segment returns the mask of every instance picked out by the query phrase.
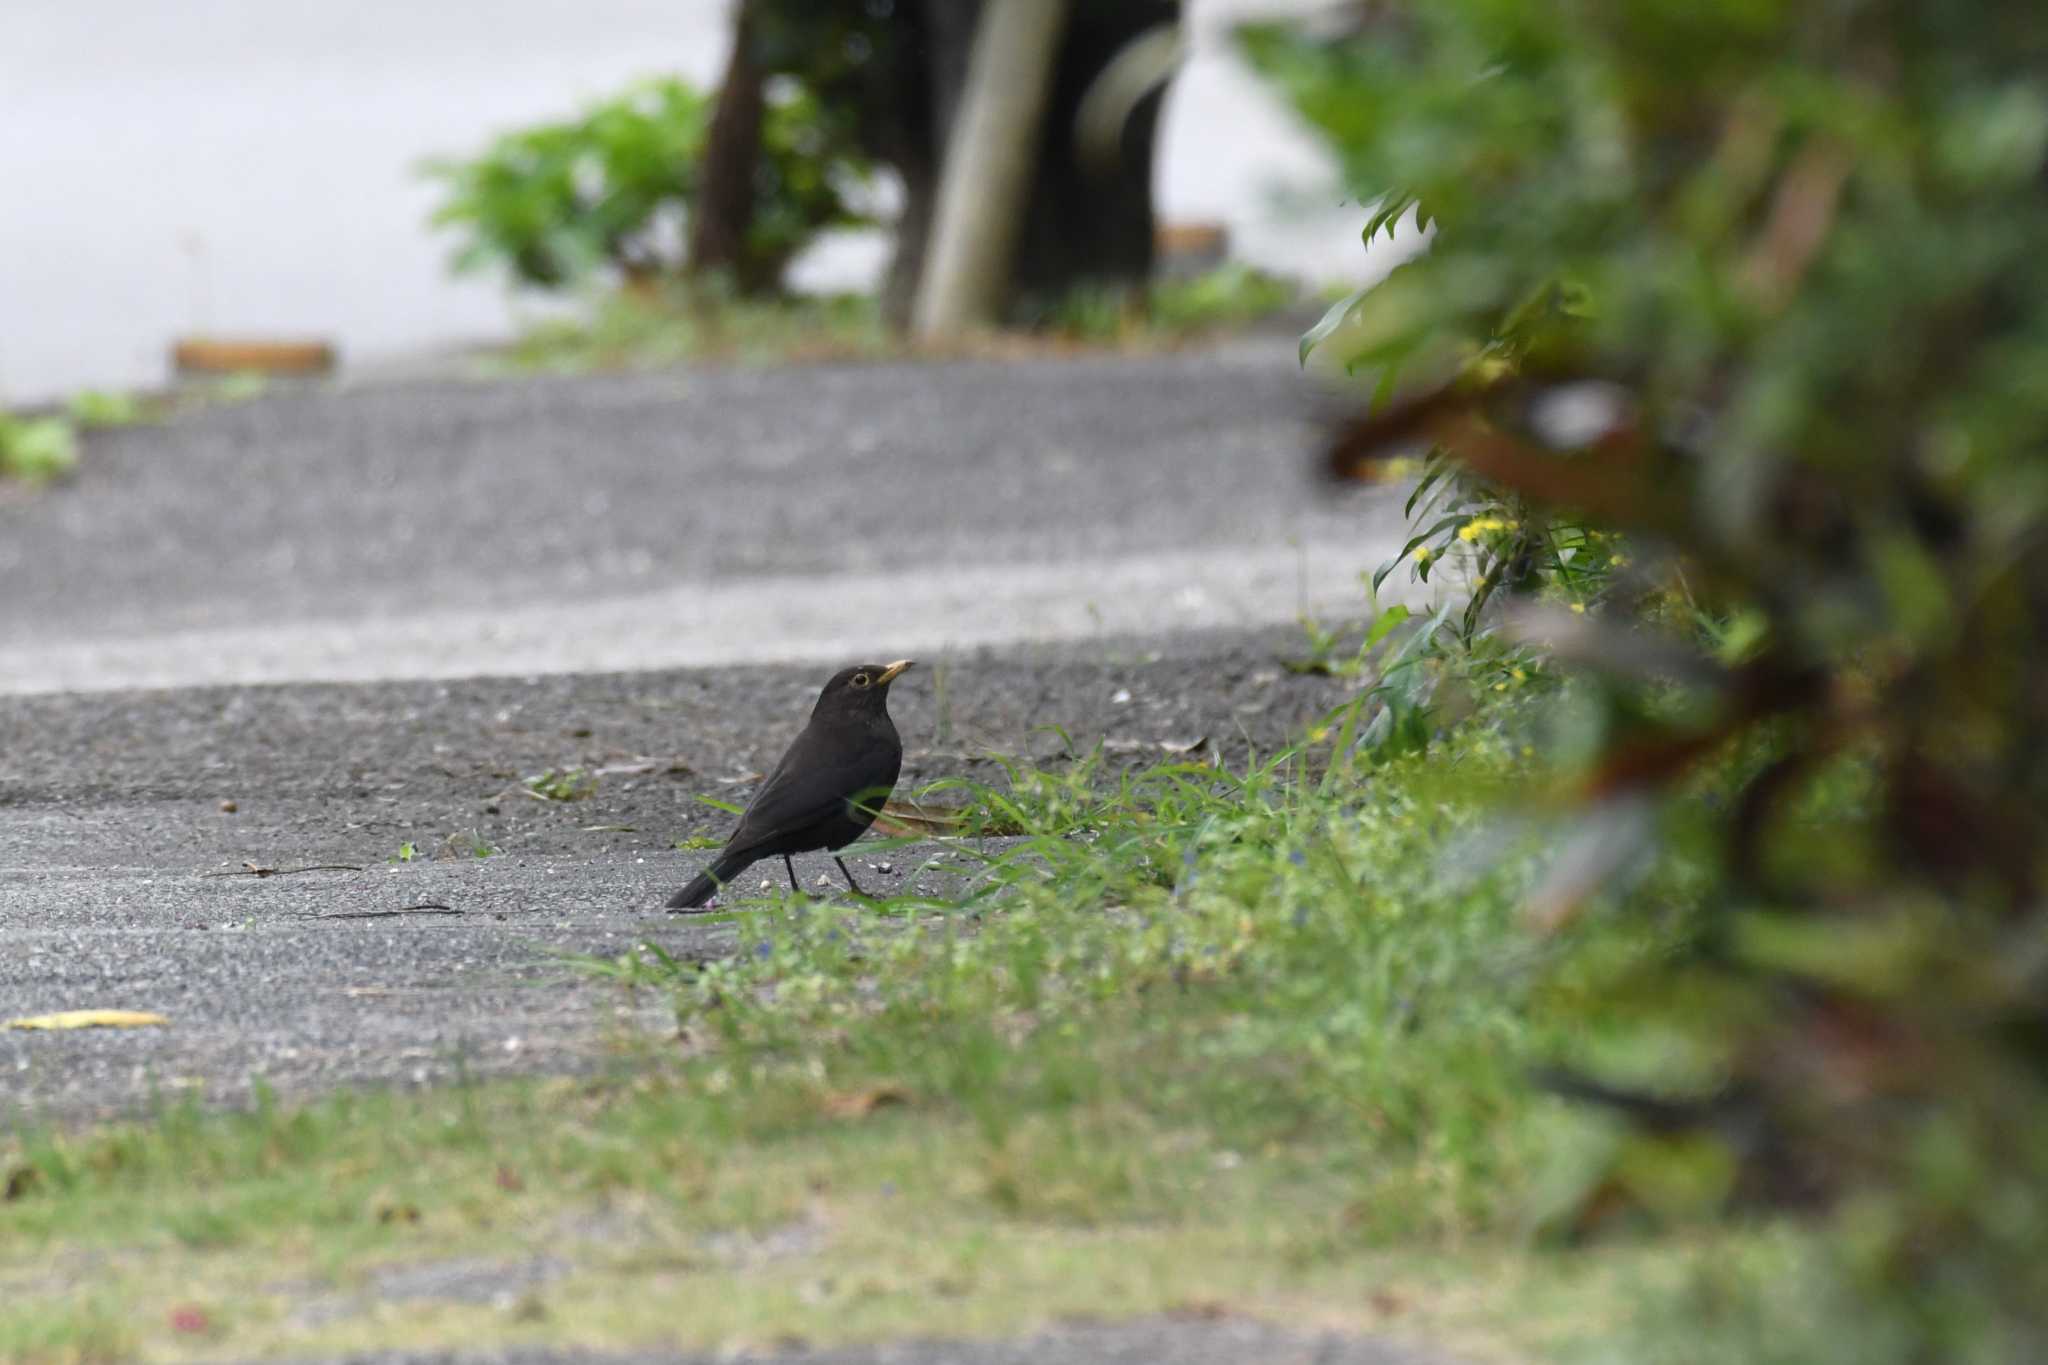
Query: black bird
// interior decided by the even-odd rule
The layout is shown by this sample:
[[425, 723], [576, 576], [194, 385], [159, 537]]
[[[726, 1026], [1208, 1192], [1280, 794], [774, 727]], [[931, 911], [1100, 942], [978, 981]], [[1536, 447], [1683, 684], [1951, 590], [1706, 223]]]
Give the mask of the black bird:
[[901, 769], [902, 745], [886, 708], [888, 686], [914, 662], [906, 659], [883, 665], [854, 665], [839, 672], [824, 686], [808, 723], [755, 794], [717, 859], [666, 903], [671, 910], [700, 907], [735, 876], [760, 859], [781, 855], [793, 890], [798, 889], [790, 854], [823, 849], [835, 851], [834, 859], [855, 894], [865, 895], [835, 852], [865, 833], [891, 792]]

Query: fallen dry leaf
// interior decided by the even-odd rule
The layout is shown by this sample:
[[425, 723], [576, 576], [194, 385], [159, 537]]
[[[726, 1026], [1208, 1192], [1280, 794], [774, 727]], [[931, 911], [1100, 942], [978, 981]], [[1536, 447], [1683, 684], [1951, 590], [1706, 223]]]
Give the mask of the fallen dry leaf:
[[145, 1011], [103, 1010], [76, 1010], [10, 1019], [5, 1026], [9, 1029], [51, 1031], [96, 1028], [141, 1028], [167, 1025], [170, 1021], [163, 1016]]
[[964, 807], [952, 807], [892, 800], [885, 803], [874, 824], [876, 833], [893, 836], [947, 837], [971, 833], [986, 836], [1002, 836], [1020, 834], [1025, 831], [1007, 821], [991, 817], [984, 812], [980, 822], [970, 825], [970, 811]]
[[910, 1091], [901, 1085], [883, 1084], [854, 1091], [829, 1094], [823, 1098], [823, 1109], [831, 1116], [844, 1119], [852, 1119], [866, 1117], [881, 1108], [909, 1104], [912, 1098]]
[[964, 812], [960, 809], [891, 800], [885, 803], [875, 822], [876, 832], [888, 835], [903, 836], [932, 835], [944, 836], [958, 832], [964, 820]]

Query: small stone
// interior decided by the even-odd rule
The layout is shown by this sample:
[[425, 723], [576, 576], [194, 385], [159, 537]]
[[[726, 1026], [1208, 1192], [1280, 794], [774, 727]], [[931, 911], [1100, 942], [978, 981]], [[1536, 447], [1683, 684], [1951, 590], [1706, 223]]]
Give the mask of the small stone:
[[1119, 705], [1128, 704], [1132, 699], [1132, 693], [1126, 688], [1119, 688], [1111, 698], [1111, 703]]
[[233, 814], [238, 811], [238, 803], [232, 799], [224, 799], [219, 804], [219, 808], [222, 813]]
[[874, 866], [877, 872], [886, 875], [893, 872], [893, 864], [885, 861], [875, 863]]

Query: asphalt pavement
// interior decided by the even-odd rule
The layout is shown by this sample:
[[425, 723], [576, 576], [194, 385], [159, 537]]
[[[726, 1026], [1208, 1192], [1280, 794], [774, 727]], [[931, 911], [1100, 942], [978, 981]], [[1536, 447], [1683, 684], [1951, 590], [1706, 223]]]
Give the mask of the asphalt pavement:
[[[696, 798], [742, 801], [800, 724], [825, 673], [855, 657], [922, 657], [892, 700], [908, 749], [904, 784], [993, 772], [989, 752], [1039, 756], [1105, 739], [1134, 763], [1188, 744], [1271, 750], [1342, 694], [1339, 685], [1279, 667], [1302, 640], [1294, 616], [1359, 614], [1359, 573], [1383, 557], [1400, 524], [1385, 499], [1319, 487], [1308, 474], [1318, 405], [1279, 335], [1209, 350], [1030, 362], [881, 363], [476, 382], [449, 379], [281, 393], [91, 437], [79, 477], [0, 512], [0, 1019], [85, 1007], [154, 1011], [170, 1024], [136, 1031], [0, 1032], [0, 1107], [72, 1117], [123, 1112], [186, 1093], [235, 1104], [260, 1083], [287, 1095], [358, 1083], [430, 1084], [453, 1075], [590, 1069], [673, 1028], [659, 1002], [629, 1002], [563, 964], [563, 953], [618, 955], [647, 940], [697, 955], [725, 951], [734, 930], [656, 912], [703, 857], [674, 849], [677, 839], [719, 834], [727, 818]], [[863, 879], [889, 889], [914, 873], [939, 894], [950, 876], [929, 849], [853, 859]], [[577, 768], [597, 775], [587, 800], [540, 802], [525, 779]], [[832, 865], [820, 856], [798, 864], [812, 886]]]
[[862, 652], [914, 653], [1028, 641], [1247, 627], [1359, 608], [1359, 576], [1398, 546], [1399, 523], [1375, 495], [1315, 485], [1309, 474], [1318, 403], [1285, 336], [1272, 333], [1206, 351], [1029, 362], [874, 363], [489, 382], [428, 382], [268, 396], [158, 426], [94, 433], [79, 478], [50, 495], [0, 506], [0, 692], [625, 670], [771, 660], [831, 663]]
[[[562, 964], [562, 953], [617, 955], [650, 940], [679, 955], [724, 952], [734, 929], [659, 911], [707, 854], [675, 850], [678, 839], [721, 835], [731, 818], [696, 798], [741, 802], [803, 722], [822, 678], [810, 665], [736, 665], [708, 670], [476, 680], [221, 687], [0, 697], [7, 752], [0, 780], [0, 1019], [90, 1007], [164, 1014], [168, 1027], [59, 1033], [0, 1031], [0, 1095], [14, 1112], [82, 1116], [127, 1111], [188, 1093], [233, 1104], [257, 1082], [290, 1096], [345, 1083], [429, 1084], [459, 1075], [586, 1070], [674, 1030], [661, 1003], [627, 997]], [[1340, 684], [1280, 667], [1300, 633], [1282, 630], [1037, 645], [935, 658], [892, 688], [892, 711], [907, 742], [902, 791], [948, 775], [997, 779], [991, 752], [1060, 760], [1059, 726], [1082, 747], [1103, 739], [1115, 762], [1158, 762], [1197, 743], [1226, 757], [1273, 748], [1341, 698]], [[869, 891], [896, 892], [910, 875], [935, 896], [958, 884], [939, 848], [866, 855], [855, 844], [849, 860]], [[579, 770], [594, 777], [594, 791], [575, 801], [538, 800], [525, 779]], [[798, 872], [819, 895], [840, 882], [827, 855], [799, 857]]]

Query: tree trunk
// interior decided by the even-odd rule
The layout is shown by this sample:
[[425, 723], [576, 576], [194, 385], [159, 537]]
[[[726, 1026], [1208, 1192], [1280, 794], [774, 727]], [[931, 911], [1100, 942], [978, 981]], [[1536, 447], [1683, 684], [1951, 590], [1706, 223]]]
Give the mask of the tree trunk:
[[[1149, 279], [1154, 261], [1152, 175], [1163, 86], [1138, 103], [1122, 133], [1117, 164], [1107, 172], [1091, 171], [1075, 151], [1073, 124], [1091, 83], [1130, 41], [1153, 28], [1179, 22], [1180, 0], [1083, 0], [1074, 5], [1058, 49], [1033, 172], [1011, 263], [1005, 321], [1028, 324], [1042, 320], [1045, 310], [1075, 286], [1141, 286]], [[982, 0], [923, 0], [920, 72], [929, 114], [911, 124], [937, 144], [959, 118], [977, 16], [988, 7]], [[939, 197], [939, 158], [935, 148], [924, 162], [891, 157], [905, 184], [904, 225], [928, 225]], [[919, 280], [927, 264], [928, 242], [922, 235], [900, 232], [890, 283]], [[908, 314], [887, 314], [900, 325]]]
[[1093, 168], [1077, 151], [1075, 130], [1084, 97], [1105, 68], [1131, 41], [1154, 27], [1179, 22], [1178, 0], [1121, 0], [1113, 4], [1078, 4], [1059, 56], [1045, 127], [1045, 137], [1016, 255], [1010, 319], [1022, 323], [1039, 322], [1045, 308], [1078, 285], [1142, 287], [1149, 281], [1154, 265], [1155, 222], [1152, 185], [1158, 116], [1166, 88], [1163, 84], [1137, 104], [1123, 129], [1113, 164]]
[[[765, 68], [803, 78], [822, 102], [854, 113], [864, 153], [894, 169], [904, 185], [904, 203], [882, 299], [883, 314], [894, 326], [906, 327], [930, 249], [943, 154], [960, 110], [978, 21], [993, 0], [749, 0], [762, 26]], [[1012, 259], [1006, 322], [1039, 321], [1046, 306], [1079, 284], [1141, 285], [1149, 278], [1153, 260], [1152, 172], [1161, 89], [1143, 98], [1123, 128], [1117, 164], [1106, 171], [1085, 168], [1074, 144], [1074, 125], [1083, 97], [1106, 66], [1137, 36], [1180, 20], [1181, 0], [1060, 0], [1070, 10], [1058, 50]]]
[[971, 50], [967, 86], [949, 130], [929, 246], [914, 308], [913, 329], [922, 337], [940, 336], [995, 322], [1009, 292], [1014, 246], [1020, 236], [1053, 75], [1053, 64], [1067, 15], [1067, 0], [990, 0], [983, 7]]
[[689, 273], [695, 277], [723, 271], [744, 288], [758, 283], [747, 268], [746, 241], [753, 214], [754, 186], [761, 149], [765, 73], [757, 63], [753, 52], [754, 0], [737, 0], [731, 53], [709, 127], [690, 213], [687, 257]]

